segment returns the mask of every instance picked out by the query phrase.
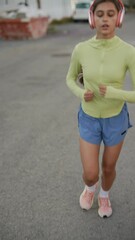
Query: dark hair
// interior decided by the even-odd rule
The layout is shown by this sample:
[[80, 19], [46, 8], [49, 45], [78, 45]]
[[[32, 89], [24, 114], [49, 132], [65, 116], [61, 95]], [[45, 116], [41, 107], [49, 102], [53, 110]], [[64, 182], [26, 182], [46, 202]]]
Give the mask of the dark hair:
[[118, 12], [121, 10], [121, 6], [118, 0], [95, 0], [93, 4], [92, 12], [94, 13], [95, 10], [97, 6], [101, 3], [108, 2], [112, 2], [115, 6]]

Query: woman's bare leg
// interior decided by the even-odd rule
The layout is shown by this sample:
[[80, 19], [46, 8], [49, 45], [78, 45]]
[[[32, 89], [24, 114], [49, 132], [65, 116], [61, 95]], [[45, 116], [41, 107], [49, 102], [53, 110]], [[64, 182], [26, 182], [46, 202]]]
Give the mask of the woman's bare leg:
[[122, 140], [122, 142], [114, 146], [105, 146], [102, 161], [102, 187], [104, 191], [108, 191], [111, 187], [114, 181], [116, 174], [116, 164], [120, 153], [122, 148], [123, 142]]
[[99, 176], [99, 155], [100, 145], [97, 145], [89, 143], [80, 138], [80, 152], [81, 158], [83, 169], [83, 179], [85, 183], [87, 186], [91, 186], [95, 184], [98, 180]]

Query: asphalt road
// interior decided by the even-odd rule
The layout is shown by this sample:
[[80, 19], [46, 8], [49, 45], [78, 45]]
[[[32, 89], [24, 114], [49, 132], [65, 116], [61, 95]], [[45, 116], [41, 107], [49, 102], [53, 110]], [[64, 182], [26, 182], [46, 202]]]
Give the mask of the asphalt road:
[[[55, 31], [49, 33], [44, 38], [34, 41], [14, 41], [8, 42], [0, 41], [0, 240], [115, 240], [135, 240], [135, 143], [134, 139], [135, 133], [135, 128], [130, 129], [125, 142], [117, 167], [117, 177], [110, 195], [113, 208], [113, 214], [111, 218], [107, 219], [101, 219], [97, 213], [97, 198], [95, 201], [93, 208], [87, 212], [81, 210], [78, 203], [79, 196], [83, 189], [83, 182], [81, 177], [82, 171], [79, 154], [77, 122], [77, 113], [79, 105], [79, 100], [68, 89], [65, 83], [66, 76], [69, 66], [70, 56], [75, 44], [90, 37], [95, 33], [89, 27], [87, 23], [71, 23], [63, 25], [55, 26]], [[118, 30], [117, 34], [130, 43], [135, 45], [135, 14], [126, 14], [125, 20], [122, 29]], [[128, 104], [132, 123], [135, 125], [135, 104]], [[128, 74], [126, 87], [130, 89], [129, 76]]]

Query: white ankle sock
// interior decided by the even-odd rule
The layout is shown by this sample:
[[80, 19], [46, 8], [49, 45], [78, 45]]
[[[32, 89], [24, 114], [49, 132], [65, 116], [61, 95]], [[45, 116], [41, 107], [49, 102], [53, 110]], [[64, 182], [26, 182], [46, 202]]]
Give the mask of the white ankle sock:
[[109, 191], [104, 191], [102, 187], [100, 189], [99, 196], [105, 198], [107, 198], [109, 194]]
[[86, 184], [86, 189], [90, 192], [95, 192], [96, 188], [96, 184], [95, 184], [91, 186], [87, 186]]

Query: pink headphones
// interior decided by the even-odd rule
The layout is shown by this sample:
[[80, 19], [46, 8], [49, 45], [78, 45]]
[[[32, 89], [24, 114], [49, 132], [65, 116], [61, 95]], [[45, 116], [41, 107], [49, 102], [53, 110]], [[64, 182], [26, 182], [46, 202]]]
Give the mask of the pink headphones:
[[[120, 8], [117, 19], [116, 26], [117, 27], [121, 27], [123, 20], [125, 12], [125, 9], [123, 4], [121, 0], [118, 0], [120, 7]], [[91, 28], [94, 29], [95, 27], [94, 18], [93, 11], [93, 7], [96, 0], [94, 0], [90, 6], [89, 11], [89, 23]]]

